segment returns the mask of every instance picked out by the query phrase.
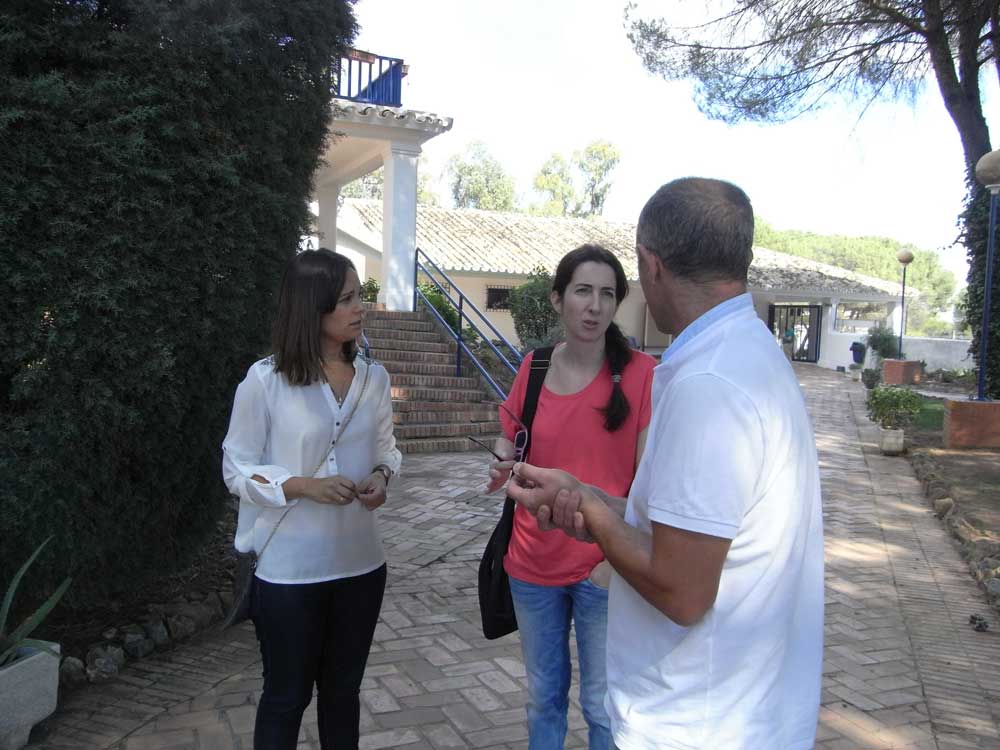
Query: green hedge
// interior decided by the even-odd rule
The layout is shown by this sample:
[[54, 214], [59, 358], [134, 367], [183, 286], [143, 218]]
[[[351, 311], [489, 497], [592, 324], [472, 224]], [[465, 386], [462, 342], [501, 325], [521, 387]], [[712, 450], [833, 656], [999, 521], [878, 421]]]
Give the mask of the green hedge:
[[211, 2], [35, 0], [5, 4], [0, 13], [0, 90], [0, 306], [0, 406], [4, 427], [0, 434], [0, 583], [50, 532], [56, 536], [45, 564], [48, 579], [75, 571], [72, 598], [113, 594], [147, 573], [169, 571], [200, 543], [225, 505], [219, 456], [234, 390], [249, 364], [265, 351], [281, 270], [309, 225], [307, 200], [326, 134], [332, 63], [356, 32], [352, 9], [344, 0]]
[[[965, 207], [960, 221], [969, 264], [967, 293], [963, 303], [964, 317], [971, 328], [972, 342], [970, 349], [978, 365], [982, 364], [979, 357], [985, 292], [985, 279], [989, 216], [989, 192], [970, 179]], [[991, 298], [988, 355], [989, 361], [986, 365], [986, 394], [989, 398], [1000, 399], [1000, 256], [1000, 236], [996, 239]], [[1000, 225], [997, 230], [1000, 235]]]

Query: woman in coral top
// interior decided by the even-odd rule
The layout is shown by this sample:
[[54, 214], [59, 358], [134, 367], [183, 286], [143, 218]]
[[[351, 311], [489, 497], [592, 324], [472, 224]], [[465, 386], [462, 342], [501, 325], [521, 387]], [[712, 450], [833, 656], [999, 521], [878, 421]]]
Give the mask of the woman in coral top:
[[[556, 269], [550, 301], [561, 317], [566, 340], [555, 347], [541, 392], [528, 446], [532, 465], [563, 469], [617, 497], [626, 497], [642, 452], [650, 416], [650, 389], [655, 359], [631, 348], [613, 318], [629, 287], [619, 259], [603, 247], [585, 244], [564, 256]], [[580, 665], [580, 702], [587, 725], [590, 750], [604, 750], [612, 746], [609, 720], [604, 707], [607, 591], [610, 569], [597, 545], [580, 542], [560, 533], [541, 532], [534, 517], [518, 506], [504, 567], [509, 575], [528, 680], [529, 700], [527, 707], [530, 750], [561, 750], [564, 745], [571, 672], [569, 637], [571, 621], [575, 629]], [[500, 415], [505, 437], [498, 439], [496, 453], [511, 459], [524, 401], [532, 355], [526, 356]], [[512, 461], [492, 464], [488, 491], [499, 489], [509, 477]]]

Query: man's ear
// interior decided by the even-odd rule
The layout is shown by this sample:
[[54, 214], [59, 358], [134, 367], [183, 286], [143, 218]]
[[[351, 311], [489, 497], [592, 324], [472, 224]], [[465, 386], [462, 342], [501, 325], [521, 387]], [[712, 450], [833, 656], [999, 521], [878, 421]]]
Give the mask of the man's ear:
[[662, 278], [665, 269], [661, 260], [657, 254], [651, 251], [641, 244], [637, 244], [638, 259], [639, 263], [643, 265], [644, 270], [648, 278], [655, 283], [658, 283]]

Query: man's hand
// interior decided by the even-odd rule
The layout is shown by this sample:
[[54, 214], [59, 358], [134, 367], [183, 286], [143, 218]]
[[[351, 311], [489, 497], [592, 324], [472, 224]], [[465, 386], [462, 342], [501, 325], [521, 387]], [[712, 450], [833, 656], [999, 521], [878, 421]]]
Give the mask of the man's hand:
[[541, 506], [536, 514], [536, 518], [539, 528], [543, 531], [560, 530], [576, 540], [589, 543], [594, 543], [594, 539], [589, 533], [584, 516], [581, 510], [583, 502], [583, 493], [588, 491], [584, 488], [570, 492], [564, 489], [559, 491], [551, 508], [546, 505]]
[[373, 511], [385, 503], [387, 490], [385, 476], [381, 471], [376, 471], [372, 473], [357, 486], [357, 498], [369, 511]]
[[536, 516], [541, 508], [547, 506], [550, 512], [561, 489], [569, 492], [578, 491], [584, 486], [574, 477], [563, 470], [539, 468], [525, 463], [518, 463], [513, 466], [513, 479], [508, 485], [507, 494], [532, 514]]

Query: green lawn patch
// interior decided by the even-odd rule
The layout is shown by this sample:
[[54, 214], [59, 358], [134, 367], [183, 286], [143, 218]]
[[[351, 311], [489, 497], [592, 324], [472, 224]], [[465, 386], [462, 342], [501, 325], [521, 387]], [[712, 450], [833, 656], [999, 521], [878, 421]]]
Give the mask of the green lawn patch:
[[930, 430], [943, 430], [944, 400], [926, 397], [922, 397], [922, 403], [921, 408], [914, 421], [915, 426], [921, 429]]

